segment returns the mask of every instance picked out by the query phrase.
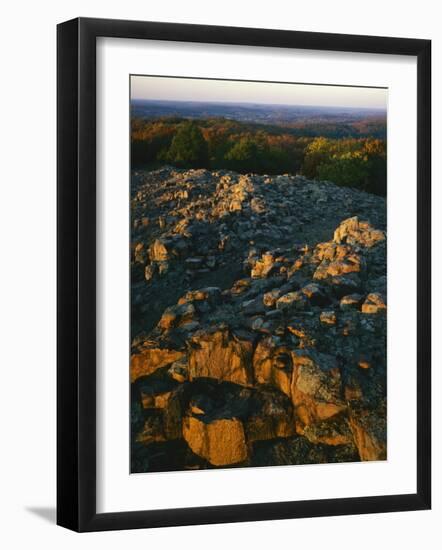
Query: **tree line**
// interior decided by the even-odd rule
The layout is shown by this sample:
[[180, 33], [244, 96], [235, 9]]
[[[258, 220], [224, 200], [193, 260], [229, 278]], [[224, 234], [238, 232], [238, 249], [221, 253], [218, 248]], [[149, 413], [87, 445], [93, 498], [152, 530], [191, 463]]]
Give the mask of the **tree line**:
[[[169, 164], [182, 168], [230, 169], [238, 172], [266, 174], [298, 173], [312, 179], [328, 180], [342, 186], [354, 187], [373, 193], [386, 196], [386, 140], [378, 138], [303, 136], [295, 135], [285, 129], [249, 124], [223, 119], [209, 119], [187, 120], [173, 117], [156, 120], [133, 119], [131, 130], [131, 161], [133, 167], [153, 167], [163, 164]], [[339, 127], [335, 131], [339, 136]]]

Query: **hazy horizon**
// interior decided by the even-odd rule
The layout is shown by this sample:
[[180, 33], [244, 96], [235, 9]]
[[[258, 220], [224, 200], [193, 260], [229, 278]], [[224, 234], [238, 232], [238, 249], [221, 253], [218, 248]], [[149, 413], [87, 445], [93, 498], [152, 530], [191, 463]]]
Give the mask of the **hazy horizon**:
[[214, 80], [194, 78], [131, 75], [131, 100], [209, 103], [265, 105], [274, 105], [290, 107], [315, 107], [371, 109], [386, 111], [388, 90], [384, 88], [369, 88], [316, 84], [284, 83], [224, 80]]
[[382, 107], [352, 107], [336, 105], [325, 105], [303, 104], [291, 104], [263, 102], [230, 101], [212, 100], [190, 100], [172, 99], [150, 98], [141, 98], [135, 97], [130, 100], [136, 102], [168, 103], [175, 104], [173, 103], [200, 104], [210, 104], [240, 106], [260, 106], [298, 108], [296, 107], [315, 108], [322, 108], [356, 110], [379, 111], [386, 112], [386, 108]]

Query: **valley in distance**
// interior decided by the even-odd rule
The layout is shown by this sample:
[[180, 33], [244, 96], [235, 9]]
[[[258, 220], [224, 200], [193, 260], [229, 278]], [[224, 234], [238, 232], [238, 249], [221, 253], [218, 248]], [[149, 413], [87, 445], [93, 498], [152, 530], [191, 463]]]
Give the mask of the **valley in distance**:
[[386, 326], [387, 322], [386, 219], [386, 109], [378, 108], [308, 106], [262, 103], [131, 99], [131, 332], [130, 355], [131, 413], [131, 473], [385, 460], [387, 456]]

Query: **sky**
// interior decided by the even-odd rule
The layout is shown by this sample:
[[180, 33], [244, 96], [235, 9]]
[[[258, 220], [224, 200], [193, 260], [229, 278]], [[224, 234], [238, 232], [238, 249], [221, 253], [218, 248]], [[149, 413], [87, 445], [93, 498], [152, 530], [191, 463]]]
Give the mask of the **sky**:
[[386, 109], [388, 89], [303, 84], [237, 81], [147, 76], [131, 76], [131, 99], [169, 100], [178, 101], [204, 101], [275, 104], [349, 107]]

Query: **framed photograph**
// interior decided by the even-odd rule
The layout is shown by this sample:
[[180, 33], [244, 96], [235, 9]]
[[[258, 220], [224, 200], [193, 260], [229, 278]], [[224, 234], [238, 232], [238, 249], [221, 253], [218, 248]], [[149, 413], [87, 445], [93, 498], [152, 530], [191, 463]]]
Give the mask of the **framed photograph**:
[[78, 532], [429, 509], [431, 505], [430, 390], [430, 40], [80, 18], [58, 25], [58, 524]]

